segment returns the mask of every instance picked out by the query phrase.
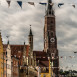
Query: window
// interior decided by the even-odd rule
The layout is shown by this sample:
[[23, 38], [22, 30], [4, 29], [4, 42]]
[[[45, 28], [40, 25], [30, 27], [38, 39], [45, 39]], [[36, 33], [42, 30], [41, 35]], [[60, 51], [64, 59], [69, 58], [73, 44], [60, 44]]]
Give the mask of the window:
[[53, 36], [53, 32], [51, 32], [51, 36]]
[[54, 21], [51, 21], [51, 25], [53, 22]]

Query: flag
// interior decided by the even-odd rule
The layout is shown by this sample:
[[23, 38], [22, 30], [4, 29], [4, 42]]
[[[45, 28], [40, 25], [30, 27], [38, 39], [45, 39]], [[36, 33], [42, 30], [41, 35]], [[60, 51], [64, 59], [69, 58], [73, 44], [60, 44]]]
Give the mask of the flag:
[[73, 52], [76, 53], [77, 53], [77, 52]]
[[53, 3], [48, 3], [52, 6], [55, 4]]
[[22, 1], [17, 1], [17, 2], [22, 9]]
[[65, 4], [63, 3], [58, 3], [58, 7], [61, 8], [59, 7]]
[[72, 56], [68, 56], [71, 58], [72, 58]]
[[75, 5], [73, 4], [72, 5], [75, 9]]
[[47, 5], [47, 3], [43, 3], [39, 2], [39, 4], [43, 5]]
[[62, 58], [63, 58], [63, 56], [59, 57]]
[[8, 7], [10, 7], [10, 5], [11, 1], [8, 0], [7, 3], [8, 3]]
[[35, 6], [34, 2], [28, 2], [28, 4], [33, 5]]

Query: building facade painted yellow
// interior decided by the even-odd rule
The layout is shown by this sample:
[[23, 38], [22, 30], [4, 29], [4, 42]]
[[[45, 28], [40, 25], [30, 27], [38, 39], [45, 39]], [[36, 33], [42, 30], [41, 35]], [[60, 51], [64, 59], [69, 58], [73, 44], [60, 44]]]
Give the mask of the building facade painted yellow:
[[2, 42], [1, 33], [0, 34], [0, 77], [3, 77], [3, 46]]
[[41, 73], [41, 77], [49, 77], [53, 76], [53, 71], [51, 67], [51, 61], [49, 59], [49, 72], [47, 73]]

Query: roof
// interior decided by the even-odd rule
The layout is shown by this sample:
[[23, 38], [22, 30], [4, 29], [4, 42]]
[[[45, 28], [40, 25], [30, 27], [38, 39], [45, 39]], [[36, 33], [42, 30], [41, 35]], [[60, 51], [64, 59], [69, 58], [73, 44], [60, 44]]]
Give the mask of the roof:
[[43, 51], [34, 51], [32, 52], [36, 54], [36, 60], [38, 65], [38, 60], [39, 62], [39, 66], [42, 67], [49, 67], [49, 61], [47, 55], [47, 53]]
[[[49, 66], [49, 62], [47, 57], [47, 53], [42, 51], [33, 51], [33, 54], [36, 54], [36, 58], [37, 64], [39, 59], [39, 66], [42, 67], [48, 67]], [[18, 58], [19, 60], [19, 64], [22, 65], [22, 57], [24, 49], [24, 45], [10, 45], [11, 49], [11, 53], [13, 54], [10, 54], [14, 57]], [[26, 55], [28, 56], [29, 49], [29, 45], [26, 45], [26, 52], [27, 50]], [[5, 53], [7, 46], [7, 44], [4, 44], [3, 47]]]
[[47, 55], [47, 53], [43, 51], [33, 51], [33, 53], [35, 53], [37, 58], [40, 57], [46, 57]]
[[[24, 49], [24, 45], [10, 45], [11, 49], [11, 54], [12, 56], [16, 56], [18, 58], [22, 58], [23, 51]], [[4, 53], [6, 51], [7, 45], [8, 44], [3, 44]], [[27, 50], [26, 54], [28, 55], [29, 49], [29, 45], [26, 45], [26, 50]]]

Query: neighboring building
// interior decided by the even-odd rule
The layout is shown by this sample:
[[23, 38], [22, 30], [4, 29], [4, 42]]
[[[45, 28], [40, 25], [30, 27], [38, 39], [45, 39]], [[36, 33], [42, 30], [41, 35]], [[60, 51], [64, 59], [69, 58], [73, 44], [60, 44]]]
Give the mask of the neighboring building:
[[[15, 69], [18, 71], [19, 71], [18, 66], [19, 63], [19, 66], [22, 65], [22, 57], [24, 46], [25, 45], [10, 45], [11, 53], [12, 63], [11, 68], [12, 66], [11, 70], [12, 68], [11, 72], [13, 77], [18, 77], [19, 77], [19, 73], [20, 72], [15, 72]], [[5, 54], [6, 55], [7, 46], [9, 45], [5, 44], [3, 45]], [[26, 45], [27, 51], [28, 49], [28, 47], [30, 46]], [[5, 69], [6, 73], [8, 72], [6, 71]], [[7, 62], [6, 65], [7, 67]], [[7, 68], [6, 66], [5, 68]], [[17, 68], [15, 68], [15, 67], [16, 67]], [[16, 75], [17, 76], [15, 76], [15, 75]]]
[[53, 70], [53, 72], [57, 77], [59, 73], [59, 59], [57, 47], [57, 43], [56, 30], [55, 16], [54, 14], [53, 5], [49, 5], [52, 3], [52, 0], [48, 0], [48, 5], [45, 17], [45, 21], [44, 32], [44, 52], [46, 52], [51, 59], [52, 57], [52, 60], [51, 60], [53, 64], [53, 68], [52, 66]]
[[50, 63], [47, 56], [47, 53], [43, 51], [33, 51], [35, 52], [32, 52], [36, 54], [36, 58], [37, 66], [39, 67], [38, 70], [38, 75], [40, 75], [40, 77], [45, 77], [43, 76], [48, 77], [52, 77], [49, 75], [53, 72], [50, 70], [50, 64], [49, 66]]
[[16, 56], [14, 57], [12, 57], [12, 76], [10, 77], [19, 77], [19, 59], [16, 58]]
[[4, 71], [3, 69], [4, 73], [3, 71], [3, 77], [6, 77], [7, 73], [6, 68], [6, 52], [2, 53], [4, 54], [3, 57], [3, 63]]
[[3, 45], [1, 36], [1, 32], [0, 35], [0, 77], [3, 77], [3, 69], [4, 71], [3, 62]]
[[6, 77], [11, 77], [12, 76], [11, 71], [12, 71], [11, 66], [12, 68], [11, 61], [12, 63], [11, 54], [11, 50], [9, 42], [9, 40], [7, 45], [6, 52]]

